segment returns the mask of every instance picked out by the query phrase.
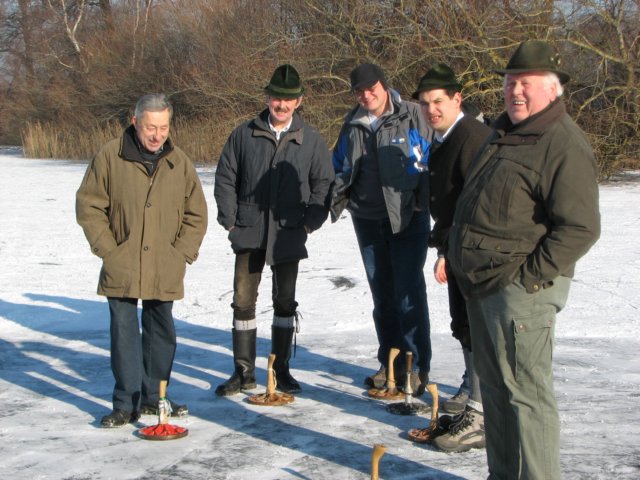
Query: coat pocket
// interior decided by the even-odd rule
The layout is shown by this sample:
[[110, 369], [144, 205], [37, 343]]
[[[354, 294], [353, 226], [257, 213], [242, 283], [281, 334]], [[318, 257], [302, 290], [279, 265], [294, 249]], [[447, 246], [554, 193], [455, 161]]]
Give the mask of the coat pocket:
[[261, 216], [261, 213], [258, 204], [249, 203], [245, 203], [239, 202], [236, 217], [235, 225], [239, 227], [247, 227], [254, 226], [258, 221]]
[[245, 249], [259, 248], [261, 247], [264, 228], [264, 216], [267, 212], [261, 211], [259, 204], [249, 203], [239, 203], [235, 221], [235, 227], [229, 232], [228, 238], [235, 253]]
[[467, 230], [462, 241], [462, 266], [472, 282], [478, 283], [492, 276], [496, 276], [502, 271], [516, 269], [522, 264], [533, 247], [519, 240], [498, 238]]
[[103, 259], [103, 264], [101, 269], [99, 282], [101, 287], [105, 289], [122, 288], [127, 288], [131, 283], [131, 279], [132, 271], [131, 266], [133, 263], [129, 252], [130, 242], [127, 240], [108, 252]]
[[161, 261], [158, 266], [158, 274], [156, 278], [156, 286], [157, 292], [161, 295], [169, 294], [170, 295], [182, 292], [183, 286], [183, 282], [186, 271], [186, 260], [183, 254], [170, 244], [166, 253], [161, 257]]

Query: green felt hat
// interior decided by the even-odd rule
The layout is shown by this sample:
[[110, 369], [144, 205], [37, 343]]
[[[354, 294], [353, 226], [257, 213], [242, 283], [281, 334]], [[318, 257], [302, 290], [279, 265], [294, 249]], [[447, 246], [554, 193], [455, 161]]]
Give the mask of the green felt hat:
[[436, 89], [453, 90], [459, 93], [462, 89], [462, 85], [457, 80], [454, 71], [448, 66], [442, 63], [438, 63], [429, 69], [425, 75], [420, 80], [416, 91], [412, 94], [412, 98], [419, 99], [419, 93]]
[[495, 70], [495, 72], [501, 75], [510, 74], [515, 74], [534, 71], [549, 71], [555, 73], [559, 78], [561, 83], [564, 84], [570, 80], [570, 76], [565, 72], [560, 70], [561, 59], [559, 54], [552, 45], [546, 42], [538, 40], [529, 40], [520, 44], [510, 60], [506, 68]]
[[264, 89], [266, 94], [272, 97], [277, 98], [291, 99], [301, 97], [304, 92], [304, 87], [303, 87], [298, 73], [294, 67], [288, 64], [280, 65], [274, 72], [269, 83]]

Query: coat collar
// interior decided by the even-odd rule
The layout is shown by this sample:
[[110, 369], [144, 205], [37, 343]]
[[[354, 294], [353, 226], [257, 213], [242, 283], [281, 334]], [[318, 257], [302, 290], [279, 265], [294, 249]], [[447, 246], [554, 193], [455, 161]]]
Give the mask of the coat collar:
[[[136, 138], [135, 127], [131, 124], [123, 133], [119, 153], [120, 157], [128, 160], [143, 163], [144, 160], [141, 154], [139, 144]], [[168, 138], [164, 144], [163, 149], [158, 158], [158, 160], [164, 158], [175, 149], [174, 148], [171, 138]]]
[[493, 126], [498, 136], [499, 137], [490, 142], [495, 144], [510, 145], [535, 144], [550, 126], [566, 114], [566, 109], [564, 103], [560, 98], [556, 98], [550, 105], [540, 112], [516, 124], [512, 123], [507, 113], [503, 112], [496, 120]]
[[[252, 120], [250, 126], [253, 131], [253, 136], [264, 136], [273, 139], [275, 142], [275, 133], [269, 128], [269, 111], [268, 108], [261, 112], [259, 116]], [[281, 140], [294, 141], [299, 144], [303, 143], [304, 122], [300, 114], [296, 110], [293, 115], [291, 124], [288, 130], [281, 138]]]

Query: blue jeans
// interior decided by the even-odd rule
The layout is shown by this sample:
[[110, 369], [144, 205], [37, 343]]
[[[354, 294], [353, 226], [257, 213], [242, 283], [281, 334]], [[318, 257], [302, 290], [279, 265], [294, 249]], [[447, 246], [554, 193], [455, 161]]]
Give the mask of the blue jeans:
[[137, 311], [138, 299], [109, 297], [108, 301], [111, 318], [111, 366], [115, 381], [113, 396], [113, 408], [131, 412], [138, 409], [141, 404], [158, 405], [160, 379], [169, 381], [176, 349], [176, 335], [172, 311], [173, 301], [143, 300], [141, 317], [142, 333], [140, 333]]
[[[379, 344], [378, 359], [382, 365], [387, 366], [390, 348], [397, 347], [403, 352], [411, 351], [416, 365], [421, 370], [426, 372], [430, 370], [431, 351], [429, 315], [424, 270], [427, 252], [427, 243], [430, 227], [428, 212], [416, 212], [407, 228], [396, 234], [392, 232], [389, 220], [374, 220], [352, 217], [354, 227], [371, 292], [374, 306], [373, 317]], [[404, 357], [399, 361], [401, 366], [404, 362]]]

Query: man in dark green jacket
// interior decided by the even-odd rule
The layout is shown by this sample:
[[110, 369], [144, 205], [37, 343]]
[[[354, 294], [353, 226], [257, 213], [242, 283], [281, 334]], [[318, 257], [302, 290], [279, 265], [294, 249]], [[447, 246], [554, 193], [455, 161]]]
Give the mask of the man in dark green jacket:
[[[108, 142], [90, 163], [76, 197], [77, 221], [82, 227], [92, 250], [103, 261], [97, 293], [108, 297], [111, 320], [111, 365], [115, 380], [113, 396], [113, 412], [102, 419], [102, 427], [118, 427], [137, 419], [140, 412], [157, 414], [160, 380], [169, 381], [176, 348], [176, 335], [172, 312], [173, 301], [183, 297], [186, 265], [195, 261], [207, 227], [207, 207], [203, 191], [195, 169], [186, 154], [172, 143], [169, 134], [172, 106], [163, 94], [152, 94], [141, 97], [136, 106], [132, 124], [121, 137]], [[174, 415], [186, 415], [187, 407], [170, 402]], [[140, 335], [137, 313], [138, 298], [142, 300], [142, 335]]]
[[218, 222], [228, 231], [232, 249], [236, 255], [234, 279], [233, 314], [233, 330], [234, 372], [228, 380], [216, 388], [216, 395], [228, 396], [255, 387], [256, 327], [256, 302], [264, 264], [271, 266], [273, 286], [272, 352], [277, 356], [274, 365], [277, 388], [286, 392], [297, 392], [301, 388], [289, 371], [290, 352], [297, 322], [295, 293], [299, 260], [308, 257], [305, 245], [308, 234], [320, 228], [328, 215], [328, 192], [334, 177], [328, 147], [318, 132], [303, 121], [297, 110], [301, 103], [304, 90], [297, 71], [289, 64], [277, 68], [265, 90], [268, 107], [256, 118], [241, 125], [232, 132], [221, 154], [215, 177], [215, 197], [218, 208]]
[[493, 138], [472, 166], [458, 201], [449, 238], [448, 258], [467, 302], [475, 364], [480, 379], [485, 418], [487, 459], [491, 479], [559, 479], [559, 420], [553, 387], [552, 358], [556, 314], [565, 304], [576, 263], [600, 237], [600, 222], [596, 165], [593, 153], [585, 135], [567, 114], [560, 96], [569, 76], [559, 69], [560, 57], [550, 44], [533, 40], [520, 44], [506, 68], [496, 72], [504, 76], [505, 112], [495, 121]]

